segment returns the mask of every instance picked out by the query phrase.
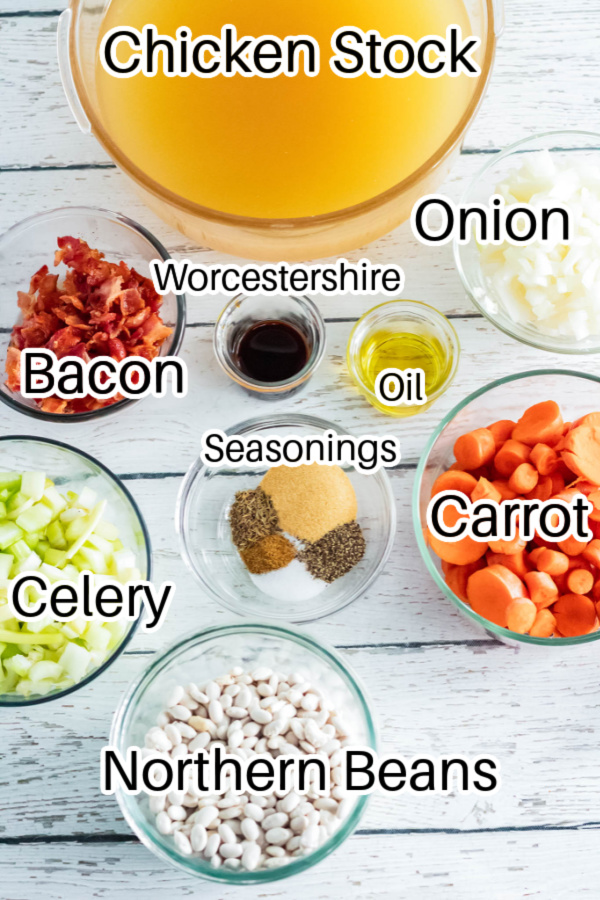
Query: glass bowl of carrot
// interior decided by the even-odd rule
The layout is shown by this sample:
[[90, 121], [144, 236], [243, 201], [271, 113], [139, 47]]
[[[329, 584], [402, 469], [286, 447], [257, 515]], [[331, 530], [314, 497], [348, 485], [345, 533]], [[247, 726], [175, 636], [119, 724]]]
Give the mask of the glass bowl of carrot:
[[[522, 373], [498, 380], [471, 394], [447, 415], [430, 439], [419, 464], [413, 496], [413, 516], [419, 550], [434, 581], [460, 612], [495, 638], [512, 645], [560, 646], [589, 643], [600, 639], [600, 378], [589, 373], [549, 369]], [[458, 491], [472, 500], [494, 500], [501, 504], [511, 499], [569, 500], [581, 492], [593, 504], [587, 520], [591, 540], [578, 541], [570, 537], [555, 542], [543, 540], [537, 532], [533, 541], [525, 542], [517, 532], [513, 541], [480, 542], [468, 536], [452, 542], [441, 542], [427, 528], [427, 511], [431, 498], [443, 490]]]

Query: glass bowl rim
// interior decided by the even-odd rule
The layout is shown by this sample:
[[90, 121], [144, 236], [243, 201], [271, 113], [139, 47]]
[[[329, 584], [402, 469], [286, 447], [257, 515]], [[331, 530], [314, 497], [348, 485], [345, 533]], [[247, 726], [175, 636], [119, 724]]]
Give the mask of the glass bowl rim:
[[466, 408], [470, 403], [494, 389], [509, 383], [532, 377], [551, 376], [564, 376], [582, 379], [600, 385], [600, 376], [564, 369], [536, 369], [506, 376], [489, 383], [473, 392], [451, 410], [440, 423], [430, 437], [422, 453], [416, 472], [412, 496], [412, 518], [418, 547], [429, 574], [433, 579], [436, 585], [457, 609], [494, 636], [503, 641], [519, 642], [523, 644], [558, 648], [582, 644], [590, 644], [600, 639], [600, 630], [588, 634], [575, 637], [551, 638], [540, 638], [516, 633], [495, 624], [479, 615], [449, 589], [433, 562], [424, 538], [420, 509], [420, 495], [423, 476], [431, 452], [442, 432], [462, 410]]
[[[90, 207], [79, 205], [55, 208], [31, 215], [14, 224], [0, 235], [0, 252], [11, 239], [20, 237], [30, 228], [37, 224], [52, 220], [66, 214], [85, 215], [115, 223], [119, 222], [140, 235], [156, 252], [161, 259], [165, 261], [172, 258], [160, 241], [144, 226], [125, 215], [99, 207]], [[27, 406], [13, 395], [0, 390], [0, 401], [15, 411], [35, 419], [56, 423], [81, 423], [105, 417], [137, 404], [144, 398], [134, 399], [125, 399], [100, 409], [65, 415], [65, 414], [45, 412], [38, 408]], [[173, 342], [170, 355], [177, 355], [182, 345], [186, 322], [186, 294], [175, 294], [177, 317], [172, 338]]]
[[[190, 491], [197, 480], [211, 471], [198, 456], [190, 465], [181, 483], [177, 498], [175, 512], [175, 527], [179, 540], [180, 553], [186, 565], [197, 581], [216, 601], [220, 606], [238, 615], [242, 615], [236, 607], [231, 605], [195, 565], [189, 545], [188, 528], [184, 525]], [[372, 477], [379, 479], [386, 498], [389, 515], [390, 526], [385, 547], [376, 568], [361, 588], [350, 593], [335, 609], [300, 620], [302, 626], [317, 620], [326, 615], [335, 615], [367, 592], [380, 575], [391, 553], [396, 536], [397, 524], [397, 513], [395, 500], [389, 476], [385, 468], [380, 468]], [[224, 430], [225, 435], [246, 434], [260, 427], [282, 426], [280, 427], [309, 426], [324, 432], [330, 430], [342, 435], [351, 435], [346, 429], [318, 417], [292, 412], [272, 414], [266, 417], [253, 417]], [[276, 624], [286, 620], [276, 619]]]
[[[125, 719], [132, 704], [153, 682], [160, 669], [176, 658], [179, 652], [212, 638], [224, 638], [233, 633], [266, 633], [303, 647], [327, 662], [344, 680], [349, 682], [356, 696], [368, 733], [369, 746], [378, 751], [379, 742], [376, 718], [369, 704], [368, 693], [360, 678], [344, 660], [338, 650], [304, 632], [285, 625], [253, 620], [246, 622], [233, 622], [211, 626], [182, 636], [160, 653], [155, 653], [151, 661], [128, 685], [113, 716], [110, 734], [110, 746], [118, 749]], [[361, 795], [349, 816], [323, 845], [308, 855], [279, 868], [237, 873], [223, 868], [199, 872], [186, 864], [187, 859], [173, 848], [172, 852], [155, 843], [150, 827], [144, 828], [136, 822], [131, 814], [121, 791], [117, 790], [115, 794], [126, 822], [143, 844], [157, 856], [193, 876], [210, 881], [228, 884], [262, 884], [285, 879], [301, 873], [321, 862], [341, 845], [356, 829], [366, 810], [370, 795]]]
[[498, 0], [480, 0], [486, 16], [481, 32], [486, 43], [477, 88], [459, 121], [443, 143], [418, 169], [386, 191], [355, 205], [328, 213], [294, 218], [260, 218], [222, 212], [190, 201], [162, 186], [136, 166], [120, 149], [105, 129], [88, 95], [79, 56], [78, 37], [73, 19], [78, 20], [83, 8], [83, 0], [69, 0], [69, 4], [63, 13], [69, 25], [69, 65], [77, 99], [90, 125], [91, 132], [115, 163], [144, 190], [149, 192], [160, 201], [165, 202], [188, 214], [222, 225], [254, 230], [266, 227], [281, 230], [284, 239], [286, 230], [324, 227], [364, 215], [396, 199], [417, 186], [423, 178], [440, 167], [449, 154], [460, 144], [477, 113], [488, 88], [493, 68], [499, 30], [502, 26], [502, 18], [497, 9]]
[[[500, 331], [523, 344], [543, 351], [561, 354], [566, 356], [579, 355], [592, 355], [600, 353], [600, 336], [597, 337], [597, 346], [586, 348], [575, 346], [555, 346], [551, 343], [555, 338], [540, 334], [538, 339], [533, 333], [525, 335], [521, 331], [522, 326], [514, 322], [513, 325], [501, 322], [481, 304], [474, 294], [472, 282], [463, 263], [467, 245], [460, 245], [456, 236], [452, 242], [455, 265], [465, 291], [478, 312]], [[557, 129], [543, 132], [520, 139], [500, 151], [493, 153], [491, 157], [469, 182], [460, 199], [460, 203], [468, 202], [473, 191], [494, 168], [498, 163], [519, 152], [528, 145], [560, 136], [577, 137], [592, 137], [596, 139], [596, 146], [588, 148], [582, 145], [579, 149], [597, 153], [600, 146], [600, 131], [581, 129]], [[561, 147], [548, 147], [549, 150], [560, 152]]]
[[[145, 520], [136, 501], [121, 479], [99, 460], [90, 454], [61, 441], [29, 435], [0, 435], [0, 443], [12, 441], [46, 444], [66, 450], [75, 455], [80, 457], [96, 466], [123, 492], [133, 511], [144, 537], [144, 549], [146, 557], [147, 575], [146, 580], [152, 581], [152, 555], [151, 540]], [[127, 633], [111, 655], [97, 668], [79, 682], [57, 693], [46, 695], [29, 700], [25, 698], [20, 701], [3, 701], [0, 694], [0, 708], [18, 708], [34, 706], [60, 699], [88, 685], [106, 670], [120, 656], [132, 639], [139, 626], [144, 615], [143, 609], [140, 612]]]
[[377, 400], [375, 392], [365, 384], [364, 380], [358, 377], [354, 365], [350, 365], [350, 361], [352, 345], [360, 328], [370, 316], [386, 307], [403, 304], [421, 308], [427, 311], [431, 319], [439, 323], [443, 330], [447, 330], [450, 336], [450, 340], [454, 345], [455, 352], [450, 372], [442, 385], [432, 394], [427, 396], [427, 403], [433, 403], [448, 390], [455, 378], [459, 367], [462, 350], [459, 335], [451, 320], [436, 308], [422, 301], [408, 298], [396, 298], [379, 303], [363, 314], [355, 323], [349, 336], [346, 351], [346, 359], [349, 372], [355, 383], [366, 396], [373, 400]]
[[245, 375], [230, 362], [229, 356], [221, 345], [222, 341], [222, 334], [227, 319], [237, 305], [238, 309], [245, 300], [259, 299], [257, 296], [240, 293], [229, 300], [217, 318], [213, 331], [213, 350], [218, 363], [223, 371], [234, 381], [239, 385], [248, 389], [263, 393], [276, 393], [283, 390], [291, 390], [303, 383], [315, 372], [322, 362], [327, 344], [327, 336], [325, 320], [317, 304], [309, 297], [305, 295], [285, 295], [283, 299], [296, 301], [308, 308], [316, 323], [317, 339], [306, 364], [301, 370], [289, 379], [275, 382], [264, 383]]

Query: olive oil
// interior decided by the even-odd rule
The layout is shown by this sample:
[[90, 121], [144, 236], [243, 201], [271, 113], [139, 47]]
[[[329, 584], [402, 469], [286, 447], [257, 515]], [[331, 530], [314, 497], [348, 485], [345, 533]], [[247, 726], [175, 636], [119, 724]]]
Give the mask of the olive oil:
[[370, 335], [364, 343], [360, 353], [360, 364], [365, 385], [373, 391], [377, 377], [382, 371], [392, 368], [400, 370], [421, 369], [425, 375], [425, 391], [428, 396], [434, 394], [443, 383], [447, 374], [447, 354], [439, 339], [432, 335], [408, 333], [409, 332], [393, 333], [383, 330]]

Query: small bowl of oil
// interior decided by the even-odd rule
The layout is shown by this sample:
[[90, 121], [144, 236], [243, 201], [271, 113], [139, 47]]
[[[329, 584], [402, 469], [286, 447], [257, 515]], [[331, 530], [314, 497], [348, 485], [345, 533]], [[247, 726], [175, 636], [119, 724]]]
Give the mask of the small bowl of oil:
[[[407, 417], [416, 415], [429, 409], [450, 385], [457, 371], [460, 355], [460, 345], [457, 333], [450, 321], [433, 307], [421, 302], [409, 300], [393, 300], [374, 307], [357, 322], [350, 336], [347, 351], [347, 364], [351, 376], [360, 391], [375, 408], [388, 416]], [[405, 392], [392, 402], [385, 402], [376, 387], [382, 373], [390, 370], [397, 370], [401, 373], [420, 373], [412, 380], [404, 379]], [[391, 392], [384, 392], [391, 398]]]

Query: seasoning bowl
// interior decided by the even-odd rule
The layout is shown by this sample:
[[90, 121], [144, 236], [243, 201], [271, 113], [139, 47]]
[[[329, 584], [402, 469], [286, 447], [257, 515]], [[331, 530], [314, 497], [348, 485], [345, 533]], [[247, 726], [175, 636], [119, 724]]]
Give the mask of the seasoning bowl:
[[418, 547], [427, 569], [441, 593], [468, 619], [488, 635], [514, 647], [545, 646], [557, 654], [561, 648], [594, 643], [600, 639], [600, 631], [581, 636], [568, 638], [540, 638], [519, 634], [494, 624], [476, 613], [447, 586], [441, 568], [441, 562], [425, 541], [426, 514], [434, 480], [455, 461], [453, 452], [454, 444], [458, 437], [479, 427], [487, 427], [493, 421], [505, 419], [516, 421], [530, 404], [550, 397], [556, 401], [569, 421], [575, 421], [581, 416], [600, 407], [600, 377], [573, 371], [549, 369], [516, 374], [493, 382], [471, 394], [448, 414], [432, 435], [423, 453], [417, 471], [413, 494], [413, 520]]
[[[171, 257], [160, 242], [145, 228], [127, 217], [103, 209], [82, 207], [66, 207], [37, 214], [18, 223], [0, 236], [0, 270], [3, 287], [3, 302], [0, 306], [0, 400], [12, 409], [37, 419], [54, 423], [88, 422], [122, 411], [140, 400], [125, 399], [103, 408], [75, 414], [56, 414], [42, 411], [33, 399], [25, 399], [21, 394], [10, 391], [4, 382], [5, 361], [13, 327], [20, 320], [20, 310], [17, 304], [17, 291], [28, 291], [31, 277], [43, 265], [54, 271], [54, 255], [57, 249], [57, 237], [68, 235], [83, 239], [92, 247], [100, 250], [109, 262], [123, 261], [145, 276], [149, 276], [149, 263], [155, 259], [166, 260]], [[178, 355], [185, 331], [186, 309], [185, 296], [170, 293], [162, 298], [161, 315], [164, 323], [173, 330], [161, 347], [160, 356]], [[64, 274], [66, 268], [62, 266], [55, 270]]]
[[[417, 415], [429, 409], [446, 391], [456, 375], [460, 357], [460, 345], [458, 336], [452, 323], [436, 309], [422, 302], [401, 299], [386, 302], [375, 307], [362, 316], [352, 330], [347, 347], [347, 364], [350, 375], [359, 390], [372, 406], [385, 415], [402, 418]], [[382, 330], [391, 334], [405, 333], [428, 338], [438, 346], [440, 351], [440, 362], [438, 380], [435, 390], [427, 394], [427, 402], [420, 405], [387, 406], [379, 400], [367, 379], [361, 351], [368, 339]]]
[[[314, 373], [323, 359], [326, 343], [325, 323], [316, 304], [307, 297], [280, 296], [276, 297], [238, 295], [229, 302], [220, 315], [215, 327], [213, 342], [215, 355], [220, 366], [228, 376], [252, 395], [260, 399], [274, 400], [290, 396], [300, 390]], [[279, 321], [289, 324], [300, 332], [308, 347], [308, 359], [303, 368], [294, 376], [286, 380], [267, 383], [254, 380], [242, 372], [237, 360], [237, 353], [241, 340], [250, 327], [266, 321]]]
[[[600, 352], [600, 335], [591, 336], [583, 340], [577, 340], [573, 337], [548, 335], [543, 333], [533, 324], [521, 324], [514, 321], [506, 311], [501, 298], [482, 270], [480, 252], [474, 239], [461, 246], [455, 238], [454, 245], [454, 254], [456, 265], [464, 287], [474, 305], [492, 324], [511, 337], [531, 347], [556, 353], [571, 354], [591, 354]], [[580, 130], [574, 131], [554, 131], [521, 140], [493, 156], [477, 175], [467, 189], [460, 202], [468, 204], [481, 203], [487, 208], [498, 184], [523, 163], [528, 154], [546, 150], [558, 159], [574, 162], [592, 162], [597, 166], [600, 162], [600, 133]]]
[[[382, 571], [391, 551], [396, 528], [395, 504], [389, 478], [384, 469], [370, 475], [358, 473], [353, 469], [345, 469], [357, 495], [358, 507], [357, 520], [362, 528], [366, 542], [365, 556], [351, 571], [311, 599], [281, 601], [268, 597], [252, 581], [232, 541], [228, 516], [236, 491], [257, 488], [268, 467], [264, 465], [253, 468], [229, 467], [208, 469], [199, 458], [191, 466], [180, 489], [176, 511], [176, 524], [183, 558], [201, 586], [210, 593], [219, 604], [238, 614], [279, 622], [307, 622], [337, 612], [365, 593]], [[302, 415], [284, 414], [246, 421], [229, 429], [226, 435], [260, 436], [266, 439], [275, 436], [307, 436], [332, 431], [345, 436], [345, 430], [322, 419]]]
[[[119, 528], [119, 536], [125, 546], [134, 552], [137, 567], [143, 580], [151, 580], [152, 574], [151, 542], [143, 517], [136, 502], [120, 479], [95, 458], [66, 444], [56, 441], [27, 436], [0, 436], [0, 471], [6, 472], [23, 470], [44, 471], [62, 493], [71, 490], [80, 493], [85, 486], [97, 493], [98, 497], [107, 500], [106, 519]], [[121, 641], [112, 651], [109, 657], [80, 681], [70, 687], [41, 695], [32, 695], [25, 697], [15, 692], [0, 694], [0, 707], [28, 706], [64, 698], [75, 691], [83, 688], [103, 673], [120, 655], [133, 637], [141, 619], [140, 615], [136, 620], [127, 623], [127, 628]]]
[[[156, 723], [157, 714], [164, 709], [167, 696], [176, 685], [194, 682], [199, 684], [229, 672], [232, 667], [241, 665], [247, 670], [264, 665], [282, 672], [297, 672], [318, 686], [327, 697], [333, 699], [337, 713], [347, 725], [351, 745], [377, 748], [377, 735], [370, 704], [360, 680], [339, 654], [308, 635], [273, 625], [244, 623], [209, 628], [184, 638], [153, 660], [128, 688], [115, 714], [109, 744], [125, 756], [128, 746], [143, 746], [146, 731]], [[158, 833], [146, 794], [128, 795], [118, 790], [117, 798], [126, 821], [144, 845], [163, 861], [203, 879], [229, 884], [262, 884], [291, 877], [305, 871], [323, 860], [344, 843], [356, 828], [365, 811], [368, 797], [356, 796], [348, 815], [327, 841], [307, 856], [299, 857], [283, 867], [250, 872], [212, 867], [203, 855], [184, 856], [177, 851], [172, 838]]]

